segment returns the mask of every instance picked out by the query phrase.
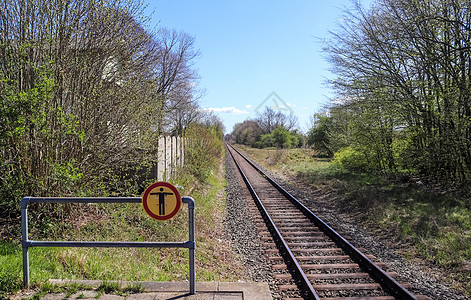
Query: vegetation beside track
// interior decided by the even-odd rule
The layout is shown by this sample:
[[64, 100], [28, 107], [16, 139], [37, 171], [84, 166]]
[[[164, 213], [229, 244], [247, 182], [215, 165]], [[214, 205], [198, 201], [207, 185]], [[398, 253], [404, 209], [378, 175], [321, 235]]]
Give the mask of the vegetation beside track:
[[405, 258], [420, 264], [422, 259], [433, 266], [439, 267], [449, 282], [468, 296], [471, 296], [471, 198], [457, 191], [447, 191], [442, 187], [422, 182], [419, 178], [412, 178], [406, 182], [393, 178], [389, 178], [363, 173], [354, 173], [341, 168], [337, 162], [315, 157], [315, 152], [308, 149], [256, 149], [245, 146], [238, 146], [267, 168], [297, 187], [317, 192], [324, 199], [318, 199], [328, 207], [349, 215], [394, 245]]
[[[223, 160], [222, 133], [214, 127], [196, 126], [188, 131], [188, 137], [197, 136], [199, 142], [191, 142], [191, 149], [195, 154], [205, 149], [212, 154], [212, 158], [205, 160], [205, 165], [200, 164], [196, 167], [190, 164], [179, 172], [171, 182], [180, 187], [180, 194], [192, 196], [195, 200], [196, 249], [196, 281], [235, 281], [245, 278], [245, 274], [233, 254], [229, 242], [224, 240], [224, 230], [222, 222], [225, 214], [225, 182]], [[31, 286], [40, 290], [48, 279], [84, 279], [136, 281], [180, 281], [188, 279], [188, 249], [114, 248], [30, 248], [30, 266]], [[68, 205], [62, 212], [64, 217], [58, 220], [45, 213], [46, 209], [41, 208], [42, 216], [30, 217], [30, 238], [34, 240], [151, 241], [186, 241], [188, 237], [188, 210], [185, 204], [179, 214], [169, 221], [161, 222], [150, 219], [139, 204], [98, 204], [80, 205]], [[0, 240], [0, 299], [22, 287], [22, 257], [18, 222], [9, 232], [9, 236], [3, 236]], [[49, 207], [52, 212], [58, 205]], [[31, 215], [35, 208], [31, 208]]]

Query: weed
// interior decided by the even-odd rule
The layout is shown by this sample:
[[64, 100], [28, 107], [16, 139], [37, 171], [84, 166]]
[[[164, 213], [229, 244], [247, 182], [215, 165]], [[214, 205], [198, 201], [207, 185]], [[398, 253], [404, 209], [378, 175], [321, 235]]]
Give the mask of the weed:
[[136, 294], [137, 293], [143, 293], [144, 291], [145, 290], [143, 286], [139, 284], [130, 284], [122, 289], [123, 292], [126, 293]]
[[116, 282], [111, 282], [103, 281], [99, 287], [97, 289], [98, 292], [101, 292], [105, 294], [118, 294], [118, 295], [122, 294], [122, 291], [118, 283]]
[[68, 289], [66, 293], [65, 298], [66, 299], [70, 298], [73, 294], [77, 293], [79, 291], [76, 289]]
[[42, 286], [39, 292], [32, 296], [34, 297], [30, 298], [33, 300], [38, 300], [50, 293], [58, 293], [63, 292], [65, 288], [52, 284], [48, 282], [45, 282]]
[[104, 293], [101, 289], [99, 292], [98, 290], [97, 296], [96, 294], [95, 299], [99, 299]]

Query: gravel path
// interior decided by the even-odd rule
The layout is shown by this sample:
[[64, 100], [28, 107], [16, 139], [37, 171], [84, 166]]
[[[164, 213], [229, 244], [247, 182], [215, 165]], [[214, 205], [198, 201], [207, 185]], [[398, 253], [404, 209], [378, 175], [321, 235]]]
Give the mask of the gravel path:
[[[411, 264], [405, 260], [392, 249], [380, 241], [378, 237], [357, 225], [351, 220], [355, 219], [327, 208], [321, 202], [314, 200], [321, 196], [317, 190], [305, 191], [299, 190], [294, 186], [287, 183], [274, 174], [257, 164], [270, 176], [282, 184], [289, 192], [302, 201], [331, 226], [351, 238], [350, 242], [357, 247], [366, 248], [370, 254], [375, 255], [379, 261], [384, 262], [389, 266], [388, 270], [402, 274], [398, 281], [411, 283], [415, 286], [411, 291], [416, 294], [426, 295], [433, 299], [467, 299], [466, 297], [441, 283], [429, 270], [425, 271], [420, 267]], [[225, 221], [227, 227], [227, 231], [236, 252], [240, 254], [244, 265], [254, 281], [264, 281], [270, 284], [275, 299], [279, 298], [279, 294], [273, 288], [274, 284], [270, 269], [263, 252], [259, 246], [258, 237], [254, 226], [249, 216], [246, 203], [241, 192], [239, 179], [229, 154], [226, 154], [227, 206], [227, 217]]]

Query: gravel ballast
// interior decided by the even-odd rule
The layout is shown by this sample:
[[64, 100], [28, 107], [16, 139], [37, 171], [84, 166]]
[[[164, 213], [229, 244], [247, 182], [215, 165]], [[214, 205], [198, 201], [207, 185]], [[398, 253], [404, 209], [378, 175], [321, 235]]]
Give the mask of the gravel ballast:
[[254, 222], [252, 221], [245, 197], [242, 191], [245, 187], [239, 178], [237, 169], [232, 161], [230, 154], [226, 151], [225, 163], [226, 169], [226, 181], [227, 215], [224, 221], [226, 227], [226, 231], [236, 253], [239, 254], [242, 263], [246, 269], [250, 279], [257, 282], [268, 282], [274, 299], [281, 299], [281, 296], [276, 287], [271, 268], [267, 260], [263, 249], [260, 244], [260, 242]]

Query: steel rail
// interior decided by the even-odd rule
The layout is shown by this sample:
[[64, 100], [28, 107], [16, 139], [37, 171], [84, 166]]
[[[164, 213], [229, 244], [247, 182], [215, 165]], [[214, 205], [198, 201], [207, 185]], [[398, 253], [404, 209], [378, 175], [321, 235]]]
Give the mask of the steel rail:
[[336, 243], [357, 263], [374, 279], [384, 288], [389, 291], [395, 296], [401, 299], [418, 299], [413, 294], [406, 289], [398, 282], [378, 266], [327, 224], [303, 204], [293, 196], [274, 180], [253, 163], [248, 157], [243, 154], [231, 145], [229, 146], [233, 149], [261, 174], [278, 190], [284, 195], [296, 206], [301, 210], [306, 217], [307, 217]]
[[272, 219], [268, 213], [260, 199], [237, 161], [231, 151], [229, 151], [233, 160], [239, 171], [250, 193], [254, 199], [259, 210], [268, 228], [280, 251], [280, 253], [294, 273], [298, 286], [300, 286], [304, 295], [308, 299], [320, 300], [312, 285], [292, 252], [283, 237]]

